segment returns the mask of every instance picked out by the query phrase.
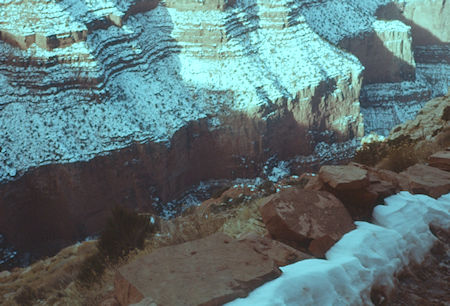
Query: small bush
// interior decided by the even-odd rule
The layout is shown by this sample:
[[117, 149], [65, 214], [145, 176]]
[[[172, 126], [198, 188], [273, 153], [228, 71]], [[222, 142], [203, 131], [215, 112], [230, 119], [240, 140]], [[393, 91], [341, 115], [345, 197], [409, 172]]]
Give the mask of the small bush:
[[116, 263], [121, 258], [127, 255], [132, 250], [137, 248], [142, 250], [146, 236], [155, 230], [156, 226], [150, 223], [149, 218], [141, 216], [134, 212], [131, 212], [117, 205], [112, 211], [112, 216], [107, 221], [106, 227], [100, 236], [97, 247], [101, 255], [111, 263]]
[[80, 283], [86, 286], [96, 282], [101, 278], [104, 272], [106, 267], [105, 260], [99, 253], [95, 253], [97, 254], [92, 255], [85, 260], [82, 264], [77, 278]]
[[447, 106], [443, 111], [443, 113], [441, 119], [445, 121], [450, 121], [450, 106]]
[[28, 286], [25, 286], [21, 288], [21, 289], [18, 293], [14, 298], [14, 299], [17, 304], [25, 306], [37, 304], [35, 302], [43, 297], [39, 294], [38, 290], [32, 288]]
[[274, 182], [269, 181], [265, 181], [264, 183], [259, 186], [259, 189], [264, 192], [264, 195], [267, 196], [272, 194], [276, 192], [276, 189], [273, 183]]
[[114, 265], [122, 258], [128, 255], [130, 251], [137, 249], [143, 249], [146, 236], [157, 230], [158, 222], [150, 223], [150, 216], [142, 216], [134, 212], [129, 211], [122, 207], [118, 206], [112, 209], [111, 217], [107, 221], [105, 228], [101, 234], [97, 243], [98, 252], [87, 258], [82, 264], [79, 272], [77, 278], [79, 284], [86, 286], [98, 281], [102, 276], [108, 264]]
[[355, 162], [369, 166], [374, 166], [384, 158], [387, 154], [387, 149], [384, 143], [378, 142], [374, 142], [370, 143], [366, 143], [355, 153], [354, 160]]
[[386, 144], [386, 149], [384, 158], [377, 164], [378, 167], [396, 172], [400, 172], [405, 170], [409, 167], [419, 162], [418, 151], [417, 153], [416, 146], [419, 140], [413, 140], [408, 136], [401, 136], [393, 140], [389, 140]]
[[368, 166], [375, 166], [397, 172], [400, 172], [419, 161], [416, 153], [415, 146], [419, 140], [413, 140], [408, 136], [401, 136], [395, 139], [382, 142], [377, 142], [364, 144], [362, 148], [356, 152], [354, 159], [355, 162], [367, 165]]

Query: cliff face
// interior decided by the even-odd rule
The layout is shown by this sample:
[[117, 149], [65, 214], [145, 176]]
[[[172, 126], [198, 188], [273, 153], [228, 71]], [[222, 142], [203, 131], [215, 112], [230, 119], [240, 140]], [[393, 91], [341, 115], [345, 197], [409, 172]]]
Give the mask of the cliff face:
[[450, 5], [445, 1], [435, 1], [421, 0], [419, 1], [394, 1], [377, 9], [376, 15], [387, 22], [400, 21], [411, 28], [411, 44], [414, 51], [415, 68], [415, 77], [410, 80], [406, 79], [392, 84], [384, 84], [380, 81], [376, 84], [369, 84], [364, 87], [360, 99], [363, 113], [365, 120], [365, 129], [368, 133], [372, 131], [386, 136], [390, 128], [414, 118], [415, 114], [424, 106], [425, 102], [431, 98], [447, 94], [450, 83], [450, 42], [448, 33], [450, 16]]
[[[3, 43], [1, 79], [4, 86], [0, 117], [2, 131], [1, 172], [0, 229], [15, 246], [33, 249], [59, 245], [99, 230], [110, 207], [116, 204], [147, 210], [155, 209], [151, 204], [173, 199], [192, 185], [207, 179], [242, 177], [261, 174], [264, 161], [273, 156], [284, 159], [300, 154], [313, 155], [317, 144], [336, 141], [343, 142], [362, 136], [363, 131], [358, 99], [362, 80], [361, 75], [362, 67], [356, 58], [329, 44], [313, 31], [295, 6], [286, 1], [241, 1], [233, 2], [207, 1], [203, 5], [195, 1], [167, 1], [151, 10], [134, 15], [126, 11], [131, 6], [103, 9], [96, 7], [80, 8], [68, 0], [62, 3], [50, 1], [45, 6], [72, 12], [69, 20], [88, 32], [87, 38], [54, 49], [33, 44], [21, 46], [26, 50], [20, 50]], [[113, 13], [117, 16], [128, 16], [113, 23], [109, 22]]]
[[[204, 180], [262, 175], [264, 163], [272, 157], [287, 159], [297, 156], [322, 156], [327, 145], [341, 144], [344, 148], [364, 134], [359, 100], [362, 83], [406, 81], [414, 77], [416, 63], [412, 56], [410, 27], [399, 21], [377, 20], [376, 13], [391, 2], [386, 0], [357, 1], [221, 0], [113, 1], [36, 0], [27, 2], [11, 1], [0, 4], [0, 15], [9, 22], [0, 23], [0, 85], [2, 96], [0, 103], [0, 229], [10, 242], [24, 249], [55, 248], [100, 229], [111, 206], [118, 204], [147, 211], [156, 210], [155, 206], [175, 198], [191, 186]], [[343, 151], [335, 150], [330, 158], [338, 158]]]
[[377, 20], [376, 13], [389, 5], [391, 1], [380, 0], [360, 1], [344, 1], [331, 0], [322, 2], [312, 1], [304, 10], [306, 18], [315, 31], [332, 43], [357, 56], [365, 68], [364, 73], [364, 80], [365, 84], [395, 82], [414, 79], [415, 69], [415, 63], [412, 52], [410, 27], [397, 19], [392, 21], [382, 20]]
[[[445, 0], [396, 0], [383, 7], [382, 6], [376, 14], [382, 18], [389, 19], [398, 19], [411, 26], [413, 39], [415, 46], [422, 45], [427, 45], [446, 44], [450, 42], [450, 23], [449, 19], [450, 13], [450, 4]], [[429, 17], [433, 15], [433, 19]]]

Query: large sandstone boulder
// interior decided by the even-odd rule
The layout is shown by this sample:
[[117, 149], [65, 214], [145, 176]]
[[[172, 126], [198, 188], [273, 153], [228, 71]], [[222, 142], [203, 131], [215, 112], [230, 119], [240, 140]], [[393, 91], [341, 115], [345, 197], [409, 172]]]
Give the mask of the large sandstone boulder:
[[[328, 241], [332, 240], [332, 243], [327, 243], [329, 247], [346, 233], [354, 228], [351, 217], [340, 201], [330, 193], [322, 191], [312, 191], [295, 188], [290, 188], [282, 191], [267, 198], [266, 203], [262, 205], [260, 209], [263, 220], [270, 234], [273, 238], [300, 249], [307, 249], [311, 243], [318, 239], [323, 240], [325, 236]], [[324, 254], [314, 254], [317, 256]], [[323, 253], [326, 251], [321, 248]]]
[[261, 246], [254, 239], [237, 241], [222, 233], [217, 233], [206, 238], [159, 249], [148, 255], [142, 257], [118, 270], [115, 281], [115, 295], [121, 305], [127, 305], [145, 300], [145, 304], [168, 305], [220, 305], [240, 297], [245, 297], [250, 291], [268, 281], [278, 277], [281, 273], [276, 264], [267, 253], [261, 252]]
[[369, 189], [370, 184], [369, 173], [367, 170], [355, 165], [349, 165], [345, 166], [325, 166], [320, 169], [319, 174], [319, 180], [321, 181], [315, 184], [321, 186], [321, 189], [329, 192], [336, 196], [346, 207], [353, 219], [358, 220], [365, 220], [370, 218], [373, 208], [378, 200], [378, 194], [374, 191]]
[[324, 166], [320, 169], [319, 174], [319, 178], [324, 182], [334, 189], [339, 190], [351, 190], [360, 189], [369, 186], [369, 179], [367, 170], [361, 168], [353, 165], [347, 166]]
[[450, 171], [450, 151], [442, 151], [436, 153], [429, 157], [429, 164], [430, 166], [438, 168], [445, 171]]
[[450, 173], [431, 166], [417, 164], [410, 167], [406, 170], [400, 173], [400, 183], [403, 190], [407, 190], [415, 194], [425, 194], [435, 198], [437, 198], [444, 194], [450, 192]]
[[382, 203], [383, 199], [399, 191], [399, 175], [391, 171], [371, 168], [366, 166], [355, 163], [350, 163], [349, 165], [339, 166], [323, 166], [320, 170], [318, 176], [308, 182], [305, 188], [309, 190], [321, 190], [330, 192], [338, 198], [345, 206], [354, 220], [370, 220], [374, 206], [380, 203]]

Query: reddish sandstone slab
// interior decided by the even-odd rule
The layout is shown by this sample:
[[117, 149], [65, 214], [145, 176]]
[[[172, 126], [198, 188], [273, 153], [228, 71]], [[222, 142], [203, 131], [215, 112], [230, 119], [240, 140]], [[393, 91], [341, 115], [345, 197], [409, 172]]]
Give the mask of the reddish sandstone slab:
[[329, 193], [324, 191], [314, 191], [295, 188], [290, 188], [282, 191], [272, 196], [268, 197], [267, 201], [260, 209], [263, 220], [270, 234], [273, 238], [284, 242], [292, 246], [300, 248], [307, 248], [311, 240], [317, 239], [328, 236], [336, 242], [344, 234], [354, 228], [352, 220], [348, 212], [344, 206], [336, 197]]
[[324, 166], [320, 169], [319, 174], [320, 179], [325, 183], [326, 183], [332, 188], [338, 190], [353, 190], [363, 188], [369, 185], [368, 171], [354, 165], [349, 165], [345, 166]]
[[441, 170], [437, 168], [425, 165], [419, 164], [410, 167], [406, 170], [400, 173], [399, 177], [401, 178], [400, 184], [403, 190], [407, 190], [415, 194], [425, 194], [435, 198], [437, 198], [444, 194], [450, 192], [450, 173], [446, 171]]
[[268, 256], [256, 251], [253, 246], [245, 241], [237, 241], [222, 233], [217, 233], [206, 238], [159, 249], [148, 255], [142, 257], [119, 269], [116, 275], [115, 286], [115, 296], [122, 306], [139, 302], [143, 300], [152, 301], [158, 305], [220, 305], [240, 297], [245, 297], [250, 291], [268, 281], [278, 277], [281, 273], [274, 261]]
[[436, 153], [429, 157], [429, 164], [430, 166], [438, 168], [445, 171], [450, 171], [450, 151], [442, 151]]

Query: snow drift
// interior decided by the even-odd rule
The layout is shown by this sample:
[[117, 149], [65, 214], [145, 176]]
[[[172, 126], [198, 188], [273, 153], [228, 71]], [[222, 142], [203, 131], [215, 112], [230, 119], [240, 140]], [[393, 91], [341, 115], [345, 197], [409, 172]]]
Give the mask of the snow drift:
[[437, 238], [429, 231], [429, 225], [432, 224], [446, 229], [450, 228], [450, 193], [436, 200], [424, 195], [413, 195], [408, 192], [401, 192], [384, 200], [387, 205], [380, 205], [375, 208], [373, 214], [374, 224], [363, 222], [356, 222], [357, 229], [348, 233], [327, 252], [326, 256], [327, 260], [314, 259], [301, 261], [281, 268], [283, 273], [281, 277], [262, 286], [252, 292], [247, 298], [236, 300], [226, 305], [362, 305], [371, 305], [370, 293], [372, 288], [383, 288], [386, 292], [393, 288], [393, 275], [412, 261], [421, 262]]

